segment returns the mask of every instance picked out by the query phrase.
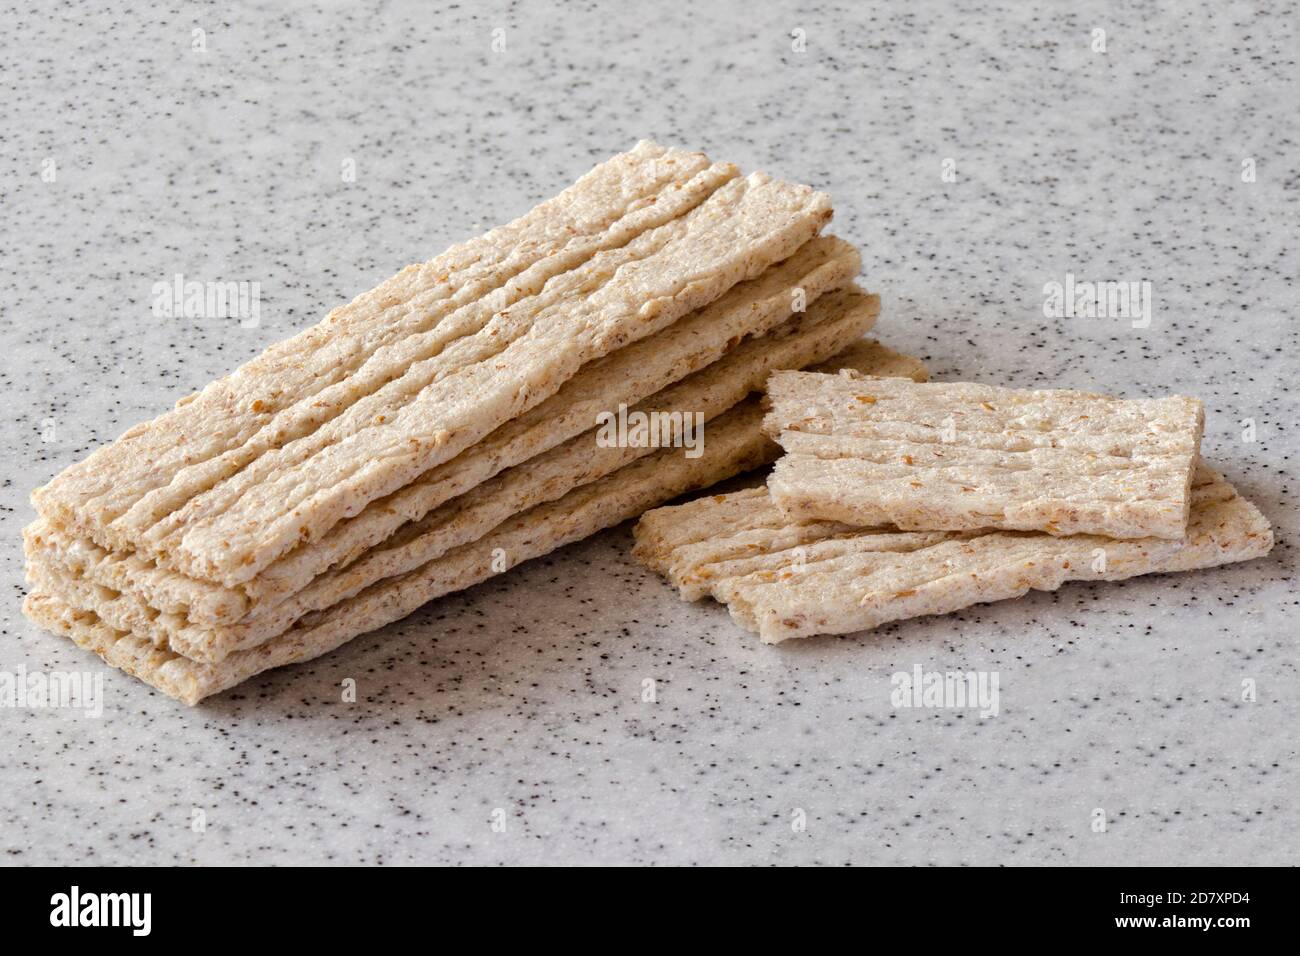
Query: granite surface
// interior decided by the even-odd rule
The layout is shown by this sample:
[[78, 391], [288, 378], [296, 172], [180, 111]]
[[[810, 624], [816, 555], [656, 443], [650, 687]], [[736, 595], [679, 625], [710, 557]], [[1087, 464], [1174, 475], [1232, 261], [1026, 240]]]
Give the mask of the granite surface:
[[[0, 858], [10, 863], [818, 863], [837, 864], [1296, 863], [1298, 843], [1296, 505], [1300, 83], [1296, 3], [1102, 3], [692, 4], [648, 14], [643, 4], [267, 3], [188, 5], [34, 3], [9, 11], [0, 38], [0, 294], [4, 454], [0, 506], [0, 669], [103, 671], [104, 717], [36, 709], [0, 709]], [[1279, 544], [1267, 559], [1202, 573], [1081, 586], [850, 637], [763, 648], [713, 604], [687, 605], [629, 558], [626, 525], [430, 606], [321, 660], [261, 678], [190, 711], [24, 621], [20, 529], [32, 516], [26, 494], [66, 465], [405, 265], [522, 212], [607, 156], [647, 136], [826, 188], [836, 200], [835, 230], [864, 249], [865, 283], [884, 297], [880, 338], [925, 358], [938, 378], [1103, 389], [1132, 397], [1181, 390], [1206, 400], [1205, 455], [1274, 521]], [[175, 276], [261, 283], [261, 322], [154, 317], [150, 290]], [[997, 673], [999, 712], [892, 706], [892, 675], [914, 669]], [[1151, 320], [1044, 316], [1044, 287], [1066, 278], [1151, 283]], [[339, 699], [347, 677], [358, 681], [357, 703]]]

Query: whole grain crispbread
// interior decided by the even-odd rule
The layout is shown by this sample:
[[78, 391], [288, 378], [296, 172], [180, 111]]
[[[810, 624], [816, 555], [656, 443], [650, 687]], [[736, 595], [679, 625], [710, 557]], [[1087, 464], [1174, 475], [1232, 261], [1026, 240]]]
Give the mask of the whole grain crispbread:
[[1190, 482], [1204, 424], [1201, 402], [1182, 396], [1131, 401], [1078, 391], [1013, 389], [967, 383], [926, 383], [786, 372], [774, 375], [768, 386], [772, 409], [764, 427], [785, 449], [768, 483], [774, 501], [792, 518], [832, 520], [863, 526], [887, 524], [913, 530], [1031, 529], [1058, 535], [1093, 533], [1118, 538], [1181, 538], [1187, 523]]
[[[617, 248], [649, 229], [681, 215], [739, 172], [732, 165], [713, 166], [705, 155], [668, 149], [646, 141], [589, 171], [572, 186], [511, 223], [453, 247], [424, 264], [412, 265], [346, 305], [333, 310], [322, 322], [271, 347], [229, 375], [178, 401], [175, 410], [135, 427], [33, 493], [33, 505], [56, 526], [74, 529], [105, 546], [113, 546], [115, 536], [109, 526], [148, 494], [179, 481], [191, 495], [207, 488], [198, 479], [214, 482], [260, 452], [259, 437], [285, 442], [305, 434], [378, 386], [363, 369], [384, 350], [430, 333], [429, 349], [446, 340], [443, 320], [461, 313], [504, 310], [537, 290], [549, 279], [570, 272], [603, 249]], [[117, 544], [130, 547], [129, 536], [122, 534]], [[190, 480], [178, 480], [181, 472], [189, 470]]]
[[[23, 609], [33, 621], [100, 655], [106, 662], [191, 705], [268, 669], [314, 658], [361, 634], [400, 618], [434, 597], [470, 586], [508, 568], [634, 516], [661, 502], [774, 460], [780, 449], [761, 434], [762, 407], [753, 397], [720, 417], [711, 428], [703, 457], [688, 459], [675, 449], [665, 449], [638, 460], [601, 479], [508, 520], [483, 537], [403, 575], [377, 583], [339, 605], [307, 615], [284, 634], [251, 649], [234, 652], [219, 665], [198, 663], [153, 642], [148, 634], [111, 626], [109, 620], [134, 623], [116, 603], [126, 597], [104, 589], [90, 590], [59, 582], [48, 591], [38, 587], [28, 595]], [[842, 361], [855, 361], [868, 370], [916, 369], [916, 361], [876, 345], [860, 345], [818, 367], [826, 370], [840, 367]], [[30, 564], [39, 574], [44, 573], [39, 558]]]
[[248, 581], [232, 588], [184, 575], [154, 557], [129, 551], [111, 551], [86, 538], [40, 519], [28, 530], [45, 538], [102, 586], [134, 592], [145, 602], [162, 611], [184, 615], [191, 623], [209, 628], [233, 625], [254, 610], [282, 603], [329, 569], [348, 565], [390, 537], [401, 525], [421, 519], [430, 511], [510, 467], [531, 459], [587, 430], [599, 411], [638, 402], [737, 349], [748, 337], [765, 335], [789, 318], [800, 299], [810, 309], [820, 295], [849, 283], [861, 264], [856, 250], [843, 240], [828, 237], [811, 240], [789, 258], [662, 331], [585, 366], [552, 397], [504, 425], [450, 461], [433, 468], [402, 489], [368, 504], [359, 514], [343, 519], [320, 539], [294, 549]]
[[[253, 647], [282, 633], [305, 614], [333, 606], [376, 582], [412, 570], [482, 536], [513, 515], [559, 497], [578, 486], [601, 478], [655, 450], [650, 447], [599, 447], [594, 428], [556, 448], [505, 472], [411, 523], [349, 565], [328, 570], [286, 600], [256, 606], [246, 619], [227, 625], [209, 626], [150, 606], [146, 594], [125, 589], [110, 624], [139, 632], [183, 655], [207, 663], [220, 663], [230, 652]], [[865, 351], [857, 343], [876, 318], [879, 299], [851, 290], [839, 290], [820, 298], [810, 309], [768, 335], [742, 344], [726, 357], [647, 399], [629, 412], [650, 415], [698, 415], [708, 422], [759, 389], [773, 369], [803, 366], [828, 359], [853, 345], [855, 355]], [[39, 526], [27, 535], [29, 560], [100, 583], [97, 573], [63, 561], [58, 549], [45, 544]], [[52, 583], [32, 579], [38, 589], [58, 594]], [[708, 443], [709, 427], [700, 436]]]
[[901, 531], [893, 527], [861, 528], [832, 522], [806, 526], [790, 519], [764, 488], [708, 498], [647, 513], [637, 527], [635, 556], [665, 577], [689, 600], [709, 594], [726, 605], [736, 621], [768, 643], [823, 634], [846, 634], [913, 617], [947, 613], [975, 604], [1017, 597], [1031, 590], [1054, 590], [1066, 581], [1117, 580], [1138, 575], [1205, 568], [1260, 557], [1272, 549], [1272, 533], [1266, 518], [1218, 474], [1202, 466], [1197, 470], [1187, 535], [1178, 541], [1156, 538], [1118, 540], [1093, 535], [1055, 536], [1043, 533], [996, 531], [934, 532]]
[[[250, 649], [234, 652], [217, 665], [196, 662], [154, 642], [151, 637], [133, 628], [115, 627], [109, 622], [135, 623], [134, 611], [120, 606], [123, 596], [107, 593], [89, 597], [61, 580], [47, 591], [38, 586], [25, 601], [24, 610], [36, 623], [65, 636], [158, 689], [189, 704], [233, 686], [262, 671], [315, 658], [362, 634], [397, 620], [436, 597], [468, 587], [516, 565], [618, 523], [678, 494], [712, 483], [770, 460], [777, 450], [760, 432], [761, 407], [752, 399], [720, 419], [712, 432], [705, 456], [690, 460], [668, 449], [638, 461], [601, 480], [574, 490], [564, 497], [519, 515], [472, 543], [456, 549], [418, 569], [384, 581], [327, 610], [308, 615], [283, 634]], [[36, 566], [37, 582], [46, 580], [47, 569]], [[79, 599], [94, 607], [76, 605]]]
[[534, 295], [492, 316], [485, 326], [419, 363], [396, 362], [384, 370], [393, 379], [311, 433], [265, 453], [211, 490], [169, 507], [178, 516], [160, 540], [147, 533], [147, 545], [169, 555], [178, 571], [231, 586], [244, 582], [298, 544], [317, 539], [341, 519], [409, 483], [430, 468], [454, 457], [502, 424], [551, 396], [584, 364], [660, 330], [791, 254], [820, 231], [832, 213], [825, 195], [755, 174], [725, 184], [687, 214], [642, 234], [624, 246], [600, 252], [569, 275], [554, 278]]

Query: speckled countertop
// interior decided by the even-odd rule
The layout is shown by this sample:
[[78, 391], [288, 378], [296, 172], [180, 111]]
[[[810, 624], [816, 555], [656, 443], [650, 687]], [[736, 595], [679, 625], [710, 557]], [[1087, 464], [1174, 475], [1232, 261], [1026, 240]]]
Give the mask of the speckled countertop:
[[[0, 312], [3, 316], [3, 486], [0, 490], [0, 669], [94, 669], [95, 660], [23, 620], [20, 537], [30, 489], [95, 447], [397, 270], [529, 208], [608, 155], [647, 135], [823, 187], [837, 200], [834, 230], [864, 248], [866, 284], [884, 296], [881, 339], [925, 358], [938, 378], [1108, 389], [1132, 397], [1181, 389], [1206, 400], [1205, 454], [1274, 520], [1280, 544], [1266, 560], [1190, 575], [1080, 586], [852, 637], [764, 649], [714, 605], [686, 605], [629, 559], [624, 526], [441, 602], [316, 662], [265, 676], [192, 711], [107, 668], [103, 719], [45, 710], [0, 710], [0, 858], [12, 863], [565, 862], [705, 863], [1295, 863], [1297, 858], [1297, 598], [1295, 576], [1300, 168], [1297, 4], [911, 3], [886, 6], [704, 3], [647, 16], [643, 5], [460, 4], [226, 4], [130, 12], [141, 5], [41, 3], [9, 11], [0, 41]], [[261, 324], [152, 317], [151, 287], [174, 276], [261, 282]], [[1154, 308], [1148, 329], [1119, 318], [1045, 319], [1043, 286], [1066, 277], [1151, 282]], [[914, 668], [998, 673], [1000, 713], [892, 707], [890, 675]], [[339, 681], [357, 678], [360, 702], [340, 703]]]

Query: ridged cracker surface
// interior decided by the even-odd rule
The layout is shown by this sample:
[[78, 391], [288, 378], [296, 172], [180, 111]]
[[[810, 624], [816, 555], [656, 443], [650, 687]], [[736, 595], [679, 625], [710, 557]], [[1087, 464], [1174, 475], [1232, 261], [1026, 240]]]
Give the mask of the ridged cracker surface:
[[[657, 452], [558, 499], [514, 517], [475, 542], [456, 549], [415, 570], [373, 586], [335, 607], [306, 616], [286, 633], [253, 649], [235, 652], [218, 665], [195, 662], [133, 630], [136, 621], [111, 592], [76, 586], [76, 581], [58, 580], [50, 590], [34, 589], [24, 602], [24, 612], [35, 622], [94, 652], [110, 664], [191, 705], [265, 670], [317, 657], [361, 634], [397, 620], [431, 599], [472, 585], [517, 564], [630, 518], [664, 501], [774, 460], [780, 449], [761, 434], [762, 409], [757, 399], [750, 399], [719, 418], [710, 431], [703, 457], [690, 460], [674, 449]], [[862, 343], [820, 367], [830, 369], [853, 361], [857, 367], [884, 372], [919, 369], [917, 361], [872, 343]], [[45, 573], [38, 559], [30, 568], [39, 575]]]
[[888, 524], [914, 530], [969, 530], [988, 528], [1043, 531], [1055, 535], [1090, 533], [1119, 538], [1181, 538], [1187, 525], [1190, 485], [1204, 423], [1201, 401], [1181, 396], [1128, 401], [1082, 391], [1013, 389], [966, 383], [914, 383], [844, 374], [834, 376], [787, 372], [774, 375], [768, 386], [772, 409], [764, 428], [785, 450], [768, 483], [774, 500], [791, 518], [833, 520], [864, 526]]
[[[684, 207], [659, 203], [711, 167], [703, 153], [685, 153], [646, 142], [596, 167], [568, 189], [509, 224], [450, 249], [426, 263], [411, 266], [328, 315], [322, 322], [270, 348], [231, 374], [178, 402], [175, 410], [132, 429], [33, 493], [33, 505], [56, 525], [78, 527], [97, 540], [111, 537], [110, 525], [151, 492], [165, 487], [183, 471], [211, 461], [212, 483], [251, 458], [232, 453], [249, 443], [292, 408], [297, 427], [282, 434], [288, 441], [333, 416], [348, 403], [348, 393], [367, 388], [363, 367], [386, 346], [433, 330], [447, 317], [478, 302], [491, 309], [507, 308], [551, 278], [577, 266], [603, 248], [614, 248]], [[708, 195], [707, 186], [689, 194], [697, 203]], [[203, 483], [183, 482], [189, 494], [203, 490]], [[736, 176], [735, 169], [722, 169], [720, 180]]]
[[349, 564], [389, 538], [404, 523], [421, 520], [430, 511], [510, 467], [537, 456], [587, 430], [599, 411], [638, 402], [731, 352], [749, 336], [763, 336], [791, 316], [799, 289], [806, 304], [850, 282], [861, 264], [857, 251], [842, 239], [816, 238], [754, 280], [739, 284], [716, 301], [653, 335], [585, 366], [552, 397], [505, 424], [455, 458], [428, 471], [402, 489], [368, 504], [360, 513], [339, 522], [319, 540], [298, 547], [243, 584], [231, 588], [182, 575], [145, 556], [102, 548], [87, 538], [38, 520], [29, 531], [42, 537], [98, 583], [117, 590], [130, 591], [163, 613], [183, 615], [192, 624], [213, 628], [234, 625], [255, 610], [282, 603], [330, 569]]
[[1176, 541], [1159, 538], [1119, 540], [1089, 535], [1065, 537], [1023, 532], [914, 532], [890, 528], [864, 529], [832, 522], [801, 524], [789, 520], [764, 487], [647, 512], [636, 528], [635, 556], [677, 586], [686, 600], [710, 595], [727, 605], [734, 619], [769, 643], [822, 634], [845, 634], [912, 617], [947, 613], [975, 604], [1017, 597], [1031, 589], [1052, 590], [1071, 580], [1114, 580], [1150, 573], [1191, 570], [1251, 559], [1268, 553], [1273, 539], [1267, 519], [1217, 474], [1203, 466], [1197, 470], [1187, 537]]
[[[411, 523], [349, 565], [328, 571], [285, 601], [256, 607], [251, 615], [236, 624], [213, 627], [150, 606], [146, 594], [127, 589], [116, 602], [117, 623], [183, 655], [207, 663], [219, 663], [232, 652], [256, 646], [280, 634], [305, 615], [350, 598], [375, 582], [410, 571], [461, 545], [472, 542], [513, 515], [563, 495], [575, 487], [594, 481], [656, 450], [650, 447], [600, 447], [595, 428], [522, 465], [508, 470]], [[860, 340], [878, 315], [878, 298], [843, 289], [820, 298], [809, 310], [766, 336], [745, 342], [726, 357], [653, 396], [629, 411], [651, 415], [700, 415], [709, 422], [761, 387], [773, 369], [803, 366], [833, 357]], [[65, 557], [39, 521], [25, 536], [29, 559], [35, 569], [28, 578], [36, 589], [60, 594], [50, 577], [53, 572], [84, 579], [88, 585], [105, 585], [106, 579], [97, 566]], [[93, 610], [96, 604], [73, 602]], [[703, 434], [707, 450], [709, 428]]]
[[[111, 492], [112, 507], [82, 509], [102, 543], [132, 545], [166, 557], [178, 571], [229, 586], [243, 583], [299, 543], [316, 539], [339, 521], [469, 447], [493, 429], [551, 396], [585, 363], [652, 334], [793, 253], [820, 230], [831, 215], [825, 195], [755, 174], [738, 180], [730, 167], [709, 167], [630, 214], [641, 218], [635, 230], [616, 222], [619, 239], [589, 243], [585, 254], [515, 285], [521, 296], [503, 305], [478, 299], [444, 316], [431, 328], [381, 347], [329, 397], [317, 395], [278, 414], [234, 448], [206, 453], [121, 511], [122, 495]], [[162, 435], [172, 446], [191, 444], [190, 434]], [[39, 509], [51, 504], [49, 489], [36, 498]]]
[[[326, 611], [307, 616], [283, 635], [249, 650], [233, 652], [220, 665], [201, 664], [158, 645], [138, 630], [135, 610], [109, 594], [92, 597], [58, 579], [50, 590], [38, 588], [29, 594], [23, 609], [34, 621], [99, 654], [106, 661], [189, 704], [233, 686], [264, 670], [314, 658], [361, 634], [400, 619], [431, 599], [472, 585], [520, 563], [630, 518], [659, 502], [761, 464], [775, 455], [775, 449], [760, 432], [761, 408], [752, 400], [713, 430], [707, 455], [697, 460], [663, 452], [638, 461], [615, 474], [516, 517], [484, 537], [418, 569], [375, 586]], [[97, 611], [77, 602], [93, 603]]]

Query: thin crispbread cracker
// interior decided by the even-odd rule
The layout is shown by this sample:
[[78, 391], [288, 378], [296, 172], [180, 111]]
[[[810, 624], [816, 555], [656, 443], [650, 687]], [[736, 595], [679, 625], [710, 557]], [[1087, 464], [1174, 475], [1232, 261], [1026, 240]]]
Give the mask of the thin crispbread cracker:
[[773, 376], [768, 386], [772, 409], [764, 428], [785, 449], [768, 482], [773, 499], [791, 518], [840, 521], [861, 526], [888, 525], [911, 530], [1035, 530], [1057, 535], [1092, 533], [1117, 538], [1181, 538], [1187, 523], [1190, 483], [1204, 424], [1200, 400], [1181, 396], [1131, 401], [1078, 391], [1013, 389], [967, 383], [913, 383], [848, 375], [818, 376], [786, 371]]
[[669, 580], [679, 591], [684, 600], [694, 601], [709, 596], [709, 582], [720, 575], [725, 575], [734, 562], [764, 560], [765, 556], [816, 543], [854, 530], [852, 526], [834, 522], [791, 522], [774, 506], [766, 488], [760, 486], [725, 494], [703, 497], [679, 505], [652, 510], [644, 514], [636, 526], [633, 556], [649, 569]]
[[[640, 401], [720, 359], [750, 337], [766, 335], [791, 316], [794, 289], [802, 289], [807, 303], [849, 282], [859, 267], [858, 253], [848, 243], [829, 237], [811, 240], [793, 256], [656, 335], [623, 348], [583, 369], [551, 398], [505, 424], [455, 458], [436, 467], [398, 491], [368, 504], [359, 514], [339, 522], [319, 540], [295, 549], [239, 587], [250, 605], [273, 603], [303, 589], [327, 569], [347, 564], [390, 537], [403, 523], [420, 520], [426, 513], [507, 469], [536, 457], [587, 430], [599, 412]], [[206, 623], [224, 623], [233, 617], [207, 618]]]
[[1091, 535], [1060, 537], [1034, 532], [917, 532], [886, 528], [866, 529], [830, 522], [806, 528], [786, 517], [764, 487], [648, 512], [637, 526], [635, 556], [677, 586], [686, 600], [710, 595], [727, 605], [734, 619], [768, 643], [823, 634], [846, 634], [913, 617], [947, 613], [973, 605], [1021, 596], [1029, 590], [1054, 590], [1068, 580], [1115, 580], [1146, 574], [1204, 568], [1261, 557], [1273, 547], [1268, 520], [1219, 475], [1202, 465], [1196, 473], [1187, 535], [1179, 541], [1157, 538], [1119, 540]]
[[[176, 650], [196, 659], [217, 662], [232, 651], [254, 646], [279, 634], [304, 614], [332, 606], [380, 580], [407, 572], [485, 534], [511, 516], [609, 474], [654, 451], [651, 447], [602, 447], [597, 440], [599, 429], [593, 429], [546, 453], [509, 470], [407, 525], [352, 564], [325, 573], [287, 601], [256, 610], [244, 623], [203, 633], [187, 632], [187, 642], [174, 644]], [[773, 369], [803, 366], [831, 358], [861, 337], [874, 323], [879, 307], [878, 298], [842, 289], [824, 296], [805, 314], [769, 336], [751, 340], [730, 355], [660, 392], [628, 411], [630, 415], [660, 416], [670, 422], [677, 415], [675, 435], [680, 434], [681, 415], [697, 415], [709, 423], [759, 388]], [[699, 435], [707, 452], [711, 427], [705, 427]]]
[[618, 523], [678, 494], [712, 483], [770, 460], [776, 450], [759, 429], [762, 411], [755, 399], [723, 416], [730, 419], [714, 428], [705, 457], [690, 460], [667, 449], [510, 520], [476, 542], [456, 549], [424, 567], [379, 584], [329, 610], [308, 615], [287, 632], [252, 649], [232, 653], [219, 665], [202, 664], [180, 655], [131, 630], [113, 628], [108, 622], [132, 620], [119, 614], [118, 597], [100, 594], [93, 602], [99, 613], [72, 603], [82, 597], [62, 583], [55, 591], [33, 590], [23, 608], [34, 621], [99, 654], [108, 663], [191, 705], [265, 670], [315, 658], [362, 634], [404, 617], [429, 600], [471, 586], [513, 566]]
[[63, 552], [76, 551], [80, 564], [104, 586], [137, 592], [144, 601], [165, 612], [182, 614], [195, 624], [211, 627], [227, 626], [245, 617], [251, 609], [280, 603], [332, 568], [347, 565], [389, 538], [398, 529], [506, 469], [537, 456], [587, 430], [599, 411], [637, 402], [704, 367], [738, 347], [749, 336], [765, 335], [791, 316], [799, 289], [805, 305], [849, 282], [861, 264], [857, 251], [843, 240], [828, 237], [811, 240], [789, 258], [657, 334], [623, 348], [583, 368], [552, 397], [504, 425], [450, 461], [436, 467], [398, 491], [368, 504], [360, 513], [339, 522], [319, 540], [302, 545], [237, 587], [229, 588], [183, 575], [143, 555], [110, 551], [44, 522], [38, 531]]
[[401, 367], [401, 378], [384, 386], [363, 409], [350, 410], [306, 439], [264, 457], [231, 480], [239, 494], [213, 514], [188, 524], [173, 553], [181, 571], [230, 585], [246, 580], [301, 541], [313, 539], [372, 500], [397, 490], [431, 467], [453, 457], [503, 423], [550, 396], [585, 363], [649, 335], [792, 254], [828, 222], [832, 211], [826, 195], [757, 174], [726, 184], [685, 216], [642, 235], [622, 248], [599, 253], [567, 288], [553, 278], [535, 297], [545, 303], [530, 313], [526, 302], [498, 315], [469, 343], [449, 348], [430, 361], [439, 367], [417, 394], [386, 404], [385, 392], [414, 374], [422, 384], [432, 375], [417, 366]]
[[[706, 157], [644, 144], [597, 167], [568, 190], [513, 223], [451, 249], [422, 266], [412, 266], [300, 335], [274, 346], [230, 376], [179, 403], [177, 411], [138, 427], [33, 495], [40, 511], [61, 501], [108, 520], [118, 516], [145, 490], [176, 482], [177, 472], [252, 439], [281, 410], [319, 408], [302, 422], [308, 430], [374, 387], [361, 371], [376, 355], [406, 339], [432, 333], [431, 348], [447, 342], [443, 324], [462, 332], [476, 320], [532, 295], [542, 284], [585, 263], [599, 250], [619, 247], [653, 227], [683, 214], [736, 174], [734, 167], [711, 167]], [[291, 439], [305, 433], [280, 424], [276, 429]], [[347, 395], [337, 396], [330, 390], [346, 385]]]
[[171, 652], [163, 615], [155, 615], [151, 609], [129, 594], [103, 588], [80, 576], [58, 560], [58, 556], [51, 552], [28, 552], [25, 570], [25, 578], [30, 593], [55, 596], [70, 607], [95, 611], [116, 629], [129, 633], [155, 648]]
[[377, 386], [361, 371], [370, 359], [402, 341], [434, 331], [449, 317], [461, 312], [506, 309], [552, 278], [575, 269], [603, 248], [616, 248], [707, 198], [716, 186], [739, 174], [733, 166], [714, 167], [703, 153], [685, 153], [645, 141], [597, 166], [570, 187], [509, 224], [453, 247], [425, 263], [411, 266], [328, 315], [325, 320], [271, 347], [227, 376], [178, 401], [175, 410], [133, 428], [33, 493], [33, 505], [55, 525], [78, 530], [103, 545], [111, 545], [108, 526], [150, 492], [173, 483], [180, 472], [216, 460], [253, 441], [279, 418], [283, 440], [295, 439]]
[[241, 591], [194, 579], [159, 566], [155, 561], [137, 553], [112, 551], [71, 530], [53, 525], [44, 517], [39, 516], [23, 529], [24, 544], [28, 551], [50, 551], [58, 554], [61, 563], [99, 586], [138, 595], [141, 600], [164, 614], [179, 615], [180, 619], [199, 617], [206, 620], [237, 620], [247, 613], [251, 603]]
[[[754, 553], [761, 553], [784, 541], [783, 547], [792, 547], [818, 540], [835, 531], [849, 530], [851, 526], [830, 522], [795, 523], [783, 520], [775, 530], [764, 509], [755, 509], [754, 503], [768, 501], [768, 490], [760, 487], [725, 495], [713, 496], [645, 513], [637, 526], [637, 542], [633, 553], [639, 561], [663, 576], [670, 577], [688, 600], [695, 600], [707, 595], [701, 590], [686, 591], [682, 582], [674, 576], [668, 561], [678, 563], [691, 560], [697, 548], [709, 549], [714, 541], [727, 540], [731, 547]], [[824, 366], [815, 366], [808, 371], [830, 373], [850, 369], [877, 377], [896, 377], [922, 383], [929, 380], [928, 368], [918, 359], [895, 351], [872, 339], [865, 339], [838, 355]], [[768, 537], [774, 530], [778, 537]]]
[[[231, 652], [253, 647], [280, 634], [305, 614], [333, 606], [380, 580], [410, 571], [478, 538], [513, 515], [566, 494], [571, 489], [609, 474], [654, 450], [650, 447], [599, 447], [596, 428], [560, 446], [503, 473], [413, 522], [348, 566], [329, 570], [288, 600], [256, 608], [249, 617], [235, 624], [213, 627], [150, 607], [146, 596], [129, 590], [122, 597], [120, 614], [133, 613], [111, 621], [115, 626], [131, 629], [190, 658], [208, 663], [220, 663]], [[880, 300], [853, 290], [839, 290], [820, 298], [809, 310], [766, 336], [744, 343], [726, 357], [653, 396], [629, 411], [629, 415], [676, 415], [674, 436], [679, 434], [683, 413], [710, 421], [761, 387], [772, 370], [821, 362], [852, 346], [855, 357], [867, 353], [857, 342], [876, 320]], [[25, 535], [29, 559], [59, 566], [98, 585], [104, 580], [91, 569], [65, 564], [39, 522]], [[59, 593], [53, 584], [32, 579], [37, 589]], [[699, 435], [707, 449], [709, 428]]]
[[572, 272], [552, 278], [536, 293], [480, 323], [476, 318], [462, 335], [421, 361], [388, 359], [376, 370], [387, 382], [314, 430], [284, 445], [277, 442], [207, 491], [188, 497], [181, 476], [160, 490], [168, 516], [134, 541], [186, 574], [232, 586], [247, 580], [297, 544], [315, 539], [339, 521], [469, 447], [493, 429], [551, 396], [584, 364], [661, 329], [788, 256], [820, 231], [832, 213], [825, 195], [755, 174], [726, 183], [685, 214], [638, 236], [623, 246], [599, 252]]
[[[473, 585], [500, 571], [615, 524], [678, 495], [772, 461], [780, 450], [760, 432], [762, 409], [757, 399], [750, 399], [720, 418], [712, 429], [704, 457], [690, 460], [668, 448], [508, 521], [474, 543], [459, 548], [421, 568], [372, 587], [339, 606], [307, 616], [284, 635], [252, 649], [234, 653], [219, 665], [200, 664], [153, 643], [146, 637], [111, 627], [93, 609], [75, 607], [56, 594], [36, 590], [28, 595], [23, 609], [34, 622], [64, 636], [163, 692], [191, 705], [267, 669], [314, 658], [361, 634], [398, 619], [434, 597]], [[914, 361], [880, 346], [848, 349], [848, 360], [878, 362], [865, 370], [914, 367]], [[99, 594], [97, 606], [110, 618], [114, 607], [112, 594]], [[834, 359], [818, 368], [837, 369], [842, 360]]]

